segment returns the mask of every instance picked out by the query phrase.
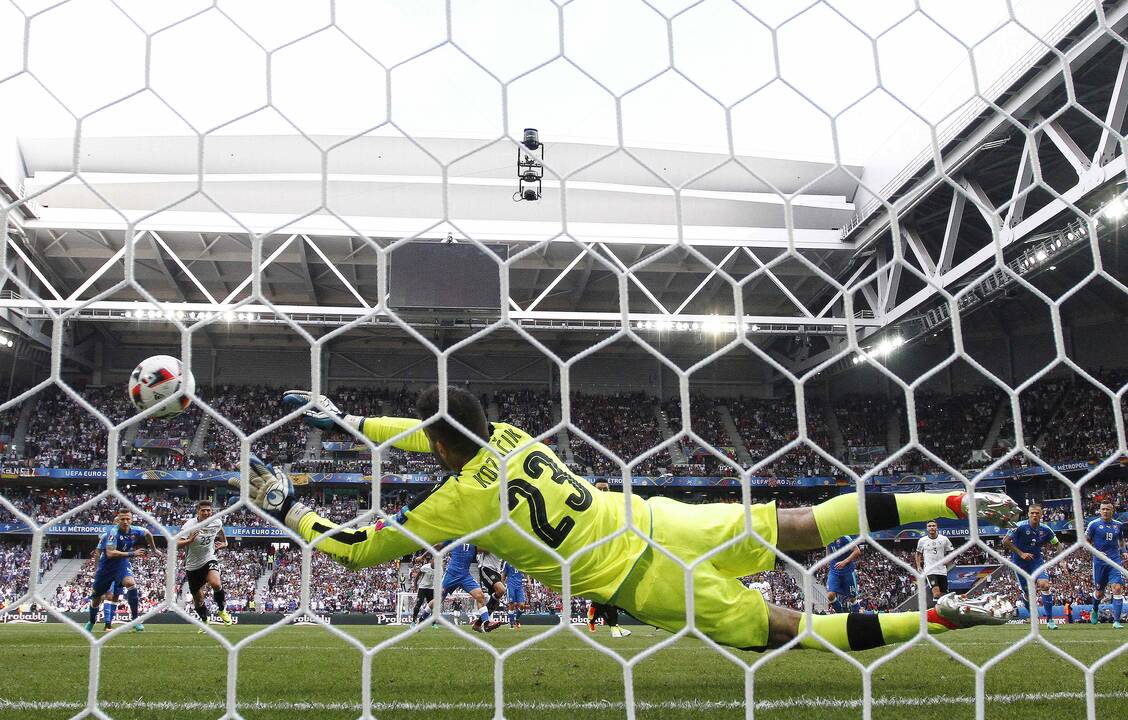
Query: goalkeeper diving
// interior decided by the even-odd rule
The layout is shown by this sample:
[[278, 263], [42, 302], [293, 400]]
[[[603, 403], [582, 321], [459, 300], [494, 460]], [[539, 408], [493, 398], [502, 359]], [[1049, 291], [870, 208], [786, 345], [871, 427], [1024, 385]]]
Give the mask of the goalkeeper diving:
[[[624, 610], [643, 622], [674, 633], [687, 625], [684, 563], [688, 565], [724, 545], [693, 569], [693, 618], [696, 629], [719, 644], [755, 651], [782, 646], [805, 631], [808, 620], [803, 613], [767, 603], [759, 591], [744, 586], [739, 578], [775, 568], [774, 548], [784, 552], [821, 549], [840, 536], [859, 534], [858, 497], [851, 492], [811, 507], [777, 508], [774, 502], [750, 505], [750, 525], [763, 541], [745, 533], [746, 509], [742, 504], [686, 504], [667, 498], [630, 498], [630, 517], [637, 530], [616, 533], [627, 526], [627, 502], [623, 494], [598, 492], [587, 480], [570, 472], [551, 449], [512, 424], [488, 422], [481, 403], [473, 394], [455, 387], [446, 388], [447, 412], [439, 417], [440, 387], [434, 386], [420, 394], [415, 407], [418, 418], [362, 417], [342, 413], [328, 398], [303, 391], [286, 391], [282, 402], [291, 409], [302, 409], [305, 423], [325, 431], [348, 427], [379, 444], [398, 436], [393, 445], [408, 452], [431, 453], [451, 474], [420, 501], [402, 509], [391, 523], [381, 520], [370, 526], [323, 535], [339, 526], [300, 502], [286, 473], [252, 457], [248, 500], [274, 516], [316, 548], [354, 570], [375, 565], [418, 551], [421, 546], [405, 530], [429, 545], [463, 537], [499, 520], [502, 472], [495, 454], [505, 462], [509, 520], [525, 534], [504, 523], [474, 538], [474, 543], [556, 590], [563, 586], [562, 569], [551, 551], [571, 560], [570, 592]], [[1021, 515], [1018, 506], [1006, 494], [950, 492], [946, 493], [865, 493], [863, 501], [871, 532], [938, 518], [965, 518], [970, 511], [986, 522], [1009, 527]], [[862, 650], [913, 639], [919, 631], [920, 614], [913, 612], [873, 614], [848, 613], [811, 617], [811, 632], [797, 643], [804, 648]], [[1014, 607], [993, 593], [969, 600], [951, 592], [926, 613], [930, 634], [982, 624], [1001, 624], [1014, 615]], [[652, 547], [652, 542], [678, 558], [681, 563]], [[612, 535], [610, 540], [580, 553], [584, 548]], [[475, 436], [466, 435], [447, 419], [452, 419]]]

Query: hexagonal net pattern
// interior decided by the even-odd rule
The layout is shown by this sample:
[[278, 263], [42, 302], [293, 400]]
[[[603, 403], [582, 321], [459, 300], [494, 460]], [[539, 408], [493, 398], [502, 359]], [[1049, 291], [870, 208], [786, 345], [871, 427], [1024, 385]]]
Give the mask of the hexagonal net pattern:
[[[1118, 659], [1124, 646], [1083, 662], [1048, 640], [1035, 603], [1043, 571], [1058, 579], [1085, 553], [1096, 566], [1121, 571], [1120, 547], [1087, 532], [1096, 501], [1112, 498], [1125, 451], [1124, 376], [1078, 348], [1073, 325], [1097, 303], [1122, 314], [1128, 294], [1115, 246], [1124, 215], [1128, 3], [1084, 3], [1038, 12], [1008, 1], [969, 20], [939, 1], [861, 10], [836, 0], [810, 3], [670, 2], [466, 4], [295, 3], [287, 22], [251, 2], [156, 4], [106, 0], [5, 2], [0, 98], [24, 99], [68, 131], [53, 145], [13, 120], [21, 160], [27, 176], [3, 187], [2, 310], [27, 364], [39, 357], [46, 374], [3, 402], [15, 447], [36, 413], [79, 413], [72, 445], [100, 444], [106, 485], [70, 504], [24, 499], [0, 484], [0, 520], [32, 538], [3, 617], [34, 601], [90, 645], [86, 695], [75, 715], [108, 718], [106, 647], [129, 627], [170, 612], [205, 631], [226, 656], [224, 719], [257, 709], [240, 698], [241, 652], [298, 621], [312, 623], [360, 655], [359, 704], [276, 703], [258, 708], [350, 712], [369, 719], [384, 710], [599, 711], [694, 710], [692, 697], [641, 703], [635, 686], [651, 658], [695, 642], [742, 674], [742, 697], [702, 709], [810, 707], [775, 695], [758, 673], [819, 647], [859, 674], [862, 717], [875, 714], [875, 675], [908, 651], [950, 656], [974, 678], [974, 691], [958, 699], [984, 718], [991, 703], [1020, 702], [988, 692], [988, 671], [1035, 646], [1085, 678], [1074, 699], [1098, 718], [1097, 673]], [[182, 387], [199, 427], [192, 443], [226, 442], [239, 499], [216, 514], [224, 523], [258, 528], [299, 547], [296, 599], [278, 621], [234, 640], [180, 604], [177, 552], [145, 567], [163, 575], [163, 597], [121, 629], [96, 637], [47, 595], [48, 536], [120, 504], [172, 549], [179, 528], [121, 485], [135, 441], [160, 408], [136, 412], [83, 386], [104, 370], [81, 358], [97, 322], [129, 322], [197, 370], [232, 322], [257, 328], [230, 363], [269, 365], [279, 333], [309, 352], [308, 400], [276, 414], [243, 410], [213, 380], [209, 389]], [[326, 550], [355, 570], [421, 551], [438, 570], [460, 545], [477, 543], [559, 593], [560, 617], [547, 631], [502, 647], [468, 631], [443, 613], [371, 644], [329, 622], [313, 599]], [[333, 431], [362, 454], [371, 510], [336, 523], [289, 521], [251, 501], [252, 457], [303, 420], [319, 424], [318, 435], [290, 434], [287, 446], [312, 447]], [[988, 579], [975, 587], [1025, 596], [1027, 631], [973, 661], [937, 634], [967, 622], [929, 612], [930, 579], [890, 543], [922, 534], [906, 525], [940, 517], [967, 541], [940, 553], [946, 565], [968, 552]], [[434, 623], [492, 659], [492, 703], [374, 701], [374, 668]], [[536, 396], [538, 427], [493, 426], [487, 443], [452, 393], [469, 356], [489, 364], [499, 338], [528, 347], [549, 366], [551, 396]], [[353, 418], [414, 414], [403, 396], [363, 401], [328, 382], [333, 344], [374, 333], [394, 336], [434, 372], [405, 378], [439, 385], [437, 408], [416, 427]], [[594, 649], [622, 671], [623, 700], [595, 708], [562, 696], [524, 704], [506, 700], [513, 656], [559, 641]], [[442, 239], [488, 270], [486, 311], [432, 315], [395, 301], [397, 252]], [[959, 518], [959, 494], [1001, 490], [1030, 477], [1059, 489], [1049, 526], [1078, 540], [1037, 567], [1020, 563], [988, 516]], [[832, 527], [908, 589], [878, 615], [819, 625], [836, 557], [822, 554]], [[567, 611], [577, 595], [620, 606], [668, 633], [629, 658], [592, 639]], [[625, 347], [625, 383], [644, 362], [677, 387], [663, 399], [592, 396], [589, 367]], [[390, 473], [438, 474], [437, 465], [400, 466], [402, 451], [433, 452], [463, 473], [405, 512], [384, 504]], [[980, 310], [1010, 302], [1034, 318], [1030, 356], [1013, 348], [1007, 310], [995, 315], [1010, 358], [982, 348]], [[647, 497], [656, 485], [733, 487], [740, 504], [678, 505]], [[765, 609], [765, 591], [733, 584], [774, 567], [795, 580], [798, 607]], [[725, 362], [738, 377], [764, 376], [750, 397], [718, 399], [736, 379], [707, 380]], [[781, 487], [805, 488], [821, 512], [764, 505]], [[530, 108], [551, 108], [561, 141], [526, 134]], [[545, 332], [563, 329], [585, 339], [571, 354]], [[601, 495], [584, 476], [609, 476], [623, 492]], [[473, 452], [452, 450], [437, 432], [472, 438]], [[954, 393], [954, 373], [979, 378], [975, 392]], [[925, 53], [947, 53], [952, 65], [920, 63]], [[441, 499], [476, 483], [489, 494]], [[880, 400], [841, 387], [883, 386]], [[493, 27], [506, 16], [521, 40]], [[297, 284], [306, 303], [278, 289]], [[889, 653], [855, 655], [889, 642]], [[504, 184], [493, 166], [505, 155]]]

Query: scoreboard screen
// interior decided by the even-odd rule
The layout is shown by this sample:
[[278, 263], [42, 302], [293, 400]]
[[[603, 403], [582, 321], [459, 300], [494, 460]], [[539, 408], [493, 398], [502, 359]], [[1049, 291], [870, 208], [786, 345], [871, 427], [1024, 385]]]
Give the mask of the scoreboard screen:
[[390, 307], [405, 309], [439, 309], [500, 310], [500, 262], [508, 258], [508, 246], [500, 244], [486, 244], [493, 256], [472, 243], [434, 243], [414, 242], [398, 248], [390, 254], [389, 265]]

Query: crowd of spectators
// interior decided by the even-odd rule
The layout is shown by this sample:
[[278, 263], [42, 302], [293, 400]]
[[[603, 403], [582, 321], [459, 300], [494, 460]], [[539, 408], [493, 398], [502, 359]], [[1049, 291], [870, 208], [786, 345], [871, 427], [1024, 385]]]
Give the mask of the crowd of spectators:
[[[690, 394], [690, 430], [713, 449], [731, 460], [736, 460], [735, 446], [725, 427], [715, 399], [699, 394]], [[734, 475], [732, 466], [724, 462], [700, 444], [685, 437], [680, 443], [682, 451], [688, 461], [686, 466], [672, 468], [675, 475]], [[662, 404], [662, 410], [665, 414], [671, 431], [678, 432], [683, 426], [681, 399], [673, 399]]]
[[[311, 558], [311, 577], [316, 579], [310, 586], [312, 610], [319, 613], [395, 613], [398, 592], [402, 589], [398, 562], [387, 563], [355, 571], [347, 569], [323, 554], [314, 553]], [[264, 596], [264, 608], [267, 612], [274, 611], [290, 612], [297, 608], [301, 587], [301, 552], [295, 548], [286, 547], [278, 550], [276, 557], [276, 566], [268, 581], [268, 587]]]
[[[247, 610], [255, 596], [256, 583], [265, 571], [271, 573], [258, 610], [289, 612], [296, 608], [300, 596], [301, 551], [284, 543], [246, 543], [241, 547], [237, 543], [220, 553], [229, 607], [237, 611]], [[357, 572], [344, 569], [322, 554], [312, 555], [311, 609], [320, 613], [394, 613], [399, 591], [413, 591], [396, 561]], [[918, 590], [914, 576], [871, 545], [865, 545], [858, 565], [861, 607], [870, 611], [891, 611]], [[26, 588], [27, 566], [30, 556], [25, 542], [5, 540], [0, 546], [0, 599], [9, 602]], [[800, 609], [803, 603], [801, 586], [782, 564], [775, 570], [744, 578], [745, 582], [765, 591], [774, 603]], [[1088, 592], [1091, 567], [1087, 553], [1075, 553], [1049, 571], [1055, 592], [1070, 596], [1076, 592]], [[134, 559], [134, 573], [141, 589], [144, 609], [164, 599], [164, 561], [158, 558]], [[308, 498], [334, 521], [346, 521], [365, 511], [365, 496], [317, 495]], [[61, 609], [81, 610], [85, 607], [95, 564], [87, 562], [79, 575], [59, 589], [54, 602]], [[1128, 503], [1128, 482], [1115, 480], [1089, 483], [1085, 488], [1086, 510], [1092, 514], [1102, 499], [1110, 499], [1121, 509]], [[139, 503], [146, 503], [152, 513], [179, 520], [188, 514], [181, 498], [155, 493], [134, 496]], [[562, 609], [560, 594], [530, 578], [528, 585], [530, 612], [558, 613]], [[43, 505], [30, 496], [17, 498], [17, 505], [38, 518], [67, 501], [80, 501], [88, 495], [52, 493]], [[994, 564], [999, 561], [974, 545], [960, 553], [955, 564]], [[915, 566], [912, 548], [882, 543], [896, 557], [910, 567]], [[1018, 599], [1018, 587], [1005, 571], [992, 587]], [[244, 511], [231, 516], [228, 523], [263, 524], [260, 517]], [[810, 552], [795, 559], [809, 568], [822, 559], [822, 552]], [[776, 500], [782, 507], [810, 503], [811, 499], [783, 496]], [[60, 547], [52, 544], [44, 555], [44, 570], [59, 556]], [[382, 509], [391, 514], [401, 506], [402, 497], [388, 497]], [[175, 588], [182, 597], [184, 577], [183, 567], [178, 567]], [[1047, 521], [1070, 519], [1052, 514], [1057, 507], [1050, 505]], [[825, 583], [826, 567], [815, 574], [815, 581]]]
[[[1102, 461], [1115, 452], [1118, 445], [1114, 414], [1114, 402], [1105, 391], [1077, 376], [1064, 385], [1056, 412], [1046, 418], [1037, 437], [1037, 453], [1045, 462], [1054, 463], [1075, 460]], [[1128, 379], [1126, 372], [1102, 372], [1094, 373], [1094, 378], [1115, 393]]]
[[[1050, 378], [1036, 383], [1021, 395], [1025, 436], [1039, 457], [1048, 462], [1106, 458], [1118, 448], [1111, 400], [1102, 390], [1081, 379]], [[7, 441], [0, 465], [10, 469], [42, 466], [87, 469], [105, 467], [108, 430], [59, 388], [52, 388], [39, 394], [28, 424], [22, 456], [16, 456], [14, 443]], [[841, 396], [831, 403], [839, 436], [833, 436], [822, 402], [808, 402], [805, 412], [809, 441], [854, 470], [864, 472], [890, 455], [889, 439], [898, 433], [891, 423], [899, 422], [902, 443], [910, 439], [902, 399], [857, 394]], [[137, 426], [137, 440], [163, 440], [168, 447], [120, 447], [118, 461], [122, 469], [237, 470], [241, 446], [235, 433], [196, 404], [177, 418], [141, 421]], [[690, 411], [693, 432], [722, 455], [734, 458], [737, 444], [743, 444], [755, 464], [798, 437], [794, 398], [714, 398], [693, 394]], [[571, 423], [626, 461], [634, 458], [666, 441], [657, 416], [664, 413], [670, 433], [680, 432], [682, 423], [680, 400], [661, 401], [642, 392], [599, 395], [577, 394], [571, 399]], [[1005, 396], [991, 385], [977, 391], [953, 395], [917, 392], [916, 421], [921, 443], [957, 469], [987, 462], [982, 451], [992, 419]], [[373, 464], [366, 447], [345, 434], [312, 431], [293, 419], [254, 440], [251, 451], [298, 472], [373, 472]], [[199, 398], [245, 433], [253, 432], [284, 417], [278, 389], [265, 386], [199, 387]], [[540, 390], [504, 390], [481, 396], [484, 403], [496, 417], [539, 435], [557, 422], [552, 395]], [[636, 465], [633, 475], [693, 474], [728, 475], [732, 468], [695, 442], [683, 439], [679, 447], [687, 462], [675, 466], [670, 452], [663, 449]], [[413, 416], [413, 392], [375, 388], [342, 388], [331, 391], [337, 404], [357, 414]], [[801, 475], [841, 475], [841, 468], [804, 444], [760, 469], [757, 474], [782, 477]], [[428, 453], [409, 453], [388, 446], [381, 455], [380, 473], [437, 473], [441, 470]], [[575, 468], [585, 474], [621, 474], [618, 465], [574, 433], [568, 434]], [[83, 389], [81, 395], [115, 423], [129, 418], [134, 410], [118, 387]], [[918, 453], [907, 453], [888, 469], [892, 472], [934, 472], [940, 469]], [[1006, 422], [991, 453], [998, 458], [1013, 442], [1013, 423]], [[1118, 388], [1128, 376], [1123, 372], [1096, 372], [1095, 376], [1109, 387]], [[718, 408], [724, 404], [732, 416], [740, 440], [730, 437]], [[1, 419], [10, 441], [19, 409], [11, 409]], [[1020, 456], [1012, 464], [1025, 465], [1033, 462]], [[556, 443], [556, 433], [544, 441]]]
[[[253, 547], [230, 546], [216, 553], [221, 565], [221, 574], [226, 596], [226, 604], [229, 611], [244, 612], [254, 599], [257, 580], [266, 567], [263, 550]], [[146, 612], [166, 599], [165, 562], [164, 557], [148, 557], [130, 559], [134, 580], [139, 591], [139, 611]], [[89, 598], [97, 562], [91, 558], [82, 567], [77, 575], [57, 588], [52, 604], [58, 609], [66, 611], [85, 611], [89, 606]], [[178, 561], [174, 584], [175, 599], [183, 607], [192, 608], [192, 603], [187, 593], [186, 576], [182, 563]]]
[[[969, 468], [984, 464], [986, 459], [974, 459], [975, 451], [982, 450], [996, 411], [1003, 399], [1003, 393], [994, 386], [986, 386], [974, 392], [948, 395], [919, 392], [915, 395], [916, 426], [919, 443], [955, 469]], [[904, 471], [916, 473], [943, 472], [942, 468], [930, 460], [916, 453], [909, 453], [899, 459]], [[907, 425], [908, 416], [902, 401], [898, 409], [902, 442], [908, 443], [910, 438]]]
[[[535, 437], [543, 433], [559, 422], [559, 418], [554, 416], [553, 398], [546, 392], [531, 390], [504, 390], [493, 393], [492, 399], [497, 411], [497, 420], [516, 426]], [[542, 441], [549, 445], [554, 445], [556, 441], [555, 433]], [[489, 407], [488, 401], [484, 404]]]
[[[577, 393], [571, 399], [571, 420], [573, 425], [627, 462], [653, 449], [664, 441], [655, 413], [656, 399], [641, 393], [622, 393], [610, 395], [588, 395]], [[574, 462], [584, 474], [599, 475], [622, 475], [621, 467], [589, 443], [572, 434], [570, 440]], [[669, 452], [664, 448], [633, 466], [632, 475], [659, 475], [668, 473], [672, 464]]]
[[[733, 418], [742, 441], [751, 456], [753, 464], [757, 464], [798, 437], [798, 423], [794, 398], [770, 399], [741, 398], [726, 400], [726, 404]], [[840, 474], [828, 461], [804, 443], [756, 470], [756, 475], [783, 477], [806, 476], [826, 476]], [[808, 404], [806, 411], [808, 438], [826, 452], [833, 453], [834, 447], [820, 409]]]
[[[19, 540], [5, 538], [0, 540], [0, 610], [19, 599], [28, 590], [29, 570], [31, 563], [31, 548], [27, 539]], [[61, 555], [62, 547], [55, 543], [47, 542], [41, 551], [40, 558], [40, 578], [51, 569]]]

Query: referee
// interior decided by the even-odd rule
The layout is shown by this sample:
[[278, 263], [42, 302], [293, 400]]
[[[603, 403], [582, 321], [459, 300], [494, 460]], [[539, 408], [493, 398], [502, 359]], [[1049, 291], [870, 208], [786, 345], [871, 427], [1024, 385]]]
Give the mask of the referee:
[[947, 564], [943, 562], [943, 558], [955, 549], [948, 537], [939, 533], [937, 521], [933, 520], [927, 523], [927, 534], [919, 538], [916, 550], [916, 567], [918, 571], [924, 573], [932, 591], [932, 602], [930, 608], [942, 595], [947, 593], [948, 583]]

